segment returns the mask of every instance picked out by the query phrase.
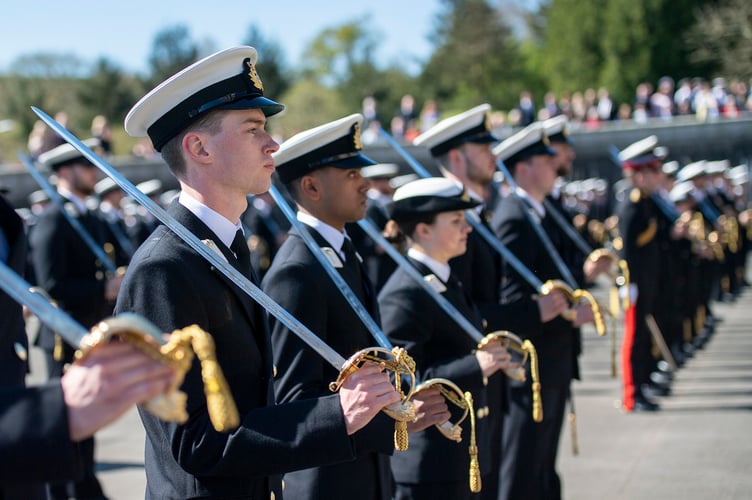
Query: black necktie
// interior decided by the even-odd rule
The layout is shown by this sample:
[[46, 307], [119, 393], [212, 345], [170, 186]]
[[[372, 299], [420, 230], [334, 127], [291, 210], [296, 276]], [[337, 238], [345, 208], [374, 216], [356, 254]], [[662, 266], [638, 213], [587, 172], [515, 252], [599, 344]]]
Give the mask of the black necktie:
[[239, 229], [236, 233], [235, 237], [230, 247], [231, 250], [233, 251], [237, 258], [238, 264], [236, 267], [241, 273], [252, 281], [250, 252], [242, 230]]
[[[366, 300], [370, 301], [372, 298], [370, 284], [367, 280], [364, 270], [363, 270], [354, 245], [348, 237], [345, 237], [342, 244], [341, 251], [344, 253], [345, 257], [344, 269], [350, 273], [353, 278], [354, 278], [365, 295]], [[367, 301], [366, 304], [370, 311], [370, 308]]]

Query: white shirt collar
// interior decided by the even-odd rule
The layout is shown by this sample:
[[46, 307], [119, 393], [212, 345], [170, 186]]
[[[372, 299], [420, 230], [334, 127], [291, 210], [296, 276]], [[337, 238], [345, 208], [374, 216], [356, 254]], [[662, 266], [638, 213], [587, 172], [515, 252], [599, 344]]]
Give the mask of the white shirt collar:
[[546, 211], [543, 205], [532, 198], [522, 187], [516, 186], [515, 190], [518, 195], [529, 203], [533, 207], [537, 214], [541, 219], [545, 216]]
[[184, 191], [181, 191], [179, 198], [179, 203], [199, 218], [211, 231], [215, 233], [220, 240], [226, 247], [230, 248], [238, 229], [242, 229], [240, 222], [234, 223], [230, 221], [222, 215], [197, 200]]
[[451, 272], [450, 265], [441, 263], [427, 255], [414, 248], [410, 248], [407, 253], [408, 256], [428, 267], [435, 275], [445, 283], [447, 283]]
[[77, 210], [78, 210], [79, 214], [86, 214], [88, 211], [85, 200], [77, 196], [67, 189], [62, 186], [58, 188], [58, 193], [64, 198], [70, 201], [75, 205]]
[[343, 252], [341, 251], [344, 240], [346, 236], [346, 232], [341, 232], [335, 228], [323, 222], [310, 214], [299, 211], [297, 213], [297, 219], [318, 232], [344, 260], [345, 257]]

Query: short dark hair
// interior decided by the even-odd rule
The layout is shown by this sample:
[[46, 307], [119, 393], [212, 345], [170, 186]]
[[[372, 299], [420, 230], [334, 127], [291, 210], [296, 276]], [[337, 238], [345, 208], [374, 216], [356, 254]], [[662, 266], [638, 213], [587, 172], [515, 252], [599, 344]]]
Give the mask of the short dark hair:
[[192, 123], [181, 132], [164, 144], [161, 150], [161, 155], [171, 172], [179, 179], [185, 172], [185, 161], [182, 154], [181, 144], [184, 137], [188, 132], [197, 130], [206, 132], [211, 134], [215, 134], [221, 132], [221, 122], [224, 115], [224, 110], [212, 110], [205, 115]]

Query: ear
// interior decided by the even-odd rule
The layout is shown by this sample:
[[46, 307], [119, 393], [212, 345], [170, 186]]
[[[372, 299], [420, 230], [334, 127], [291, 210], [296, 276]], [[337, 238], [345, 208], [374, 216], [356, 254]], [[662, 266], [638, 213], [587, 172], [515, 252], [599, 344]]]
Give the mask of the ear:
[[430, 236], [432, 226], [426, 223], [422, 222], [415, 225], [414, 235], [422, 240]]
[[188, 131], [183, 137], [181, 144], [182, 149], [185, 155], [192, 160], [198, 163], [204, 164], [207, 163], [210, 158], [210, 154], [205, 147], [205, 139], [202, 133], [195, 131]]
[[459, 149], [455, 148], [449, 151], [448, 156], [453, 171], [458, 172], [462, 172], [464, 176], [465, 166], [466, 162], [464, 156]]
[[321, 198], [322, 191], [320, 181], [316, 175], [304, 175], [299, 180], [300, 193], [304, 199], [317, 200]]

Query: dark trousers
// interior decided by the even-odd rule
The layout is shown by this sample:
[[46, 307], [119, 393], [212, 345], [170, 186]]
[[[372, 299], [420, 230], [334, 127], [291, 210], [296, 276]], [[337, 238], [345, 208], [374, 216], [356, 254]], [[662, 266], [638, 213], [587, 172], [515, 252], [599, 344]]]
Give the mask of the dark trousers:
[[563, 421], [566, 402], [568, 398], [570, 380], [569, 376], [541, 378], [541, 397], [543, 409], [543, 422], [535, 423], [532, 418], [532, 396], [529, 373], [527, 382], [521, 383], [510, 380], [510, 411], [504, 422], [503, 433], [501, 468], [499, 480], [499, 500], [558, 500], [562, 497], [560, 481], [555, 469], [559, 439]]
[[[84, 476], [75, 481], [70, 481], [62, 483], [48, 483], [47, 487], [48, 493], [48, 498], [52, 500], [67, 500], [68, 498], [85, 499], [101, 499], [105, 498], [103, 491], [99, 482], [95, 475], [94, 446], [95, 448], [94, 437], [81, 441], [79, 445], [83, 462]], [[45, 351], [48, 372], [48, 378], [60, 377], [63, 372], [64, 365], [67, 360], [55, 360], [52, 352]]]

